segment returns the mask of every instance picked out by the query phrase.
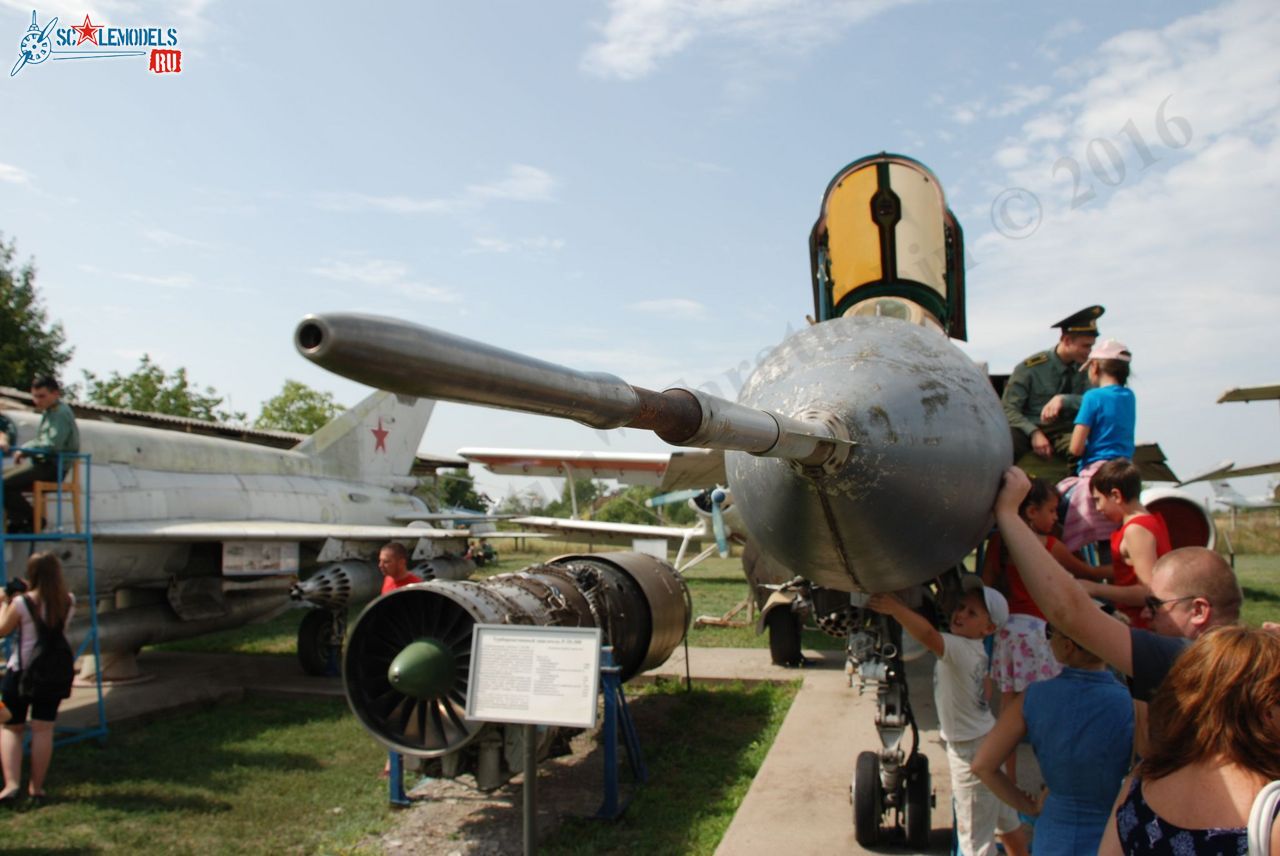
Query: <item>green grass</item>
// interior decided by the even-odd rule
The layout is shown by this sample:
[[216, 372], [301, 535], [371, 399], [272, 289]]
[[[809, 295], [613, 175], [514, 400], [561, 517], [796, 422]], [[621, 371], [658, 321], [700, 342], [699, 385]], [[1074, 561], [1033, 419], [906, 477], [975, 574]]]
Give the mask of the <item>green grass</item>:
[[265, 622], [247, 625], [198, 637], [160, 644], [154, 647], [158, 650], [197, 653], [230, 653], [263, 655], [296, 654], [298, 625], [306, 611], [302, 609], [289, 609], [280, 615]]
[[1280, 622], [1280, 555], [1236, 555], [1235, 567], [1244, 595], [1242, 617], [1245, 623], [1251, 626], [1260, 626], [1263, 621]]
[[797, 690], [799, 682], [785, 685], [759, 684], [749, 687], [737, 684], [711, 688], [696, 686], [687, 694], [677, 683], [666, 682], [644, 691], [672, 694], [674, 704], [655, 729], [642, 733], [642, 744], [651, 780], [638, 791], [626, 814], [614, 823], [574, 819], [565, 823], [548, 841], [539, 845], [539, 852], [554, 854], [666, 853], [709, 854], [715, 850], [770, 747]]
[[[4, 816], [0, 850], [16, 846], [31, 852], [144, 853], [340, 853], [369, 851], [371, 837], [385, 832], [394, 823], [386, 798], [386, 783], [376, 777], [385, 755], [338, 701], [251, 699], [113, 734], [104, 747], [85, 742], [56, 750], [48, 786], [56, 801], [35, 810], [26, 804]], [[696, 687], [687, 694], [679, 683], [669, 681], [630, 690], [634, 710], [650, 700], [667, 702], [660, 716], [650, 716], [640, 737], [651, 776], [622, 820], [612, 824], [573, 820], [540, 849], [550, 853], [619, 853], [624, 851], [711, 853], [724, 832], [774, 738], [798, 685]]]
[[248, 700], [150, 724], [143, 729], [112, 732], [105, 746], [82, 743], [56, 749], [47, 788], [57, 801], [35, 810], [24, 805], [1, 821], [0, 848], [18, 845], [34, 852], [200, 853], [341, 852], [387, 824], [386, 784], [376, 777], [386, 754], [362, 729], [340, 701]]

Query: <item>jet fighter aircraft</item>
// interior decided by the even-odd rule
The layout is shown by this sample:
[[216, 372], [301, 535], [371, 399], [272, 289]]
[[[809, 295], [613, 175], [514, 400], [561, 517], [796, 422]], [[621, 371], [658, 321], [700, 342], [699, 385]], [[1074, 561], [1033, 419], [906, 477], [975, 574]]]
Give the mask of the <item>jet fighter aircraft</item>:
[[809, 241], [814, 307], [813, 324], [788, 337], [757, 366], [734, 402], [683, 386], [659, 392], [632, 386], [616, 376], [563, 367], [397, 320], [350, 314], [308, 316], [298, 327], [294, 342], [305, 357], [344, 376], [382, 389], [572, 419], [595, 429], [644, 428], [674, 445], [724, 450], [727, 482], [751, 540], [763, 554], [819, 588], [843, 596], [856, 678], [876, 693], [881, 747], [858, 758], [853, 797], [857, 841], [877, 844], [888, 826], [903, 831], [909, 844], [922, 845], [929, 835], [930, 790], [927, 760], [906, 733], [918, 734], [907, 698], [899, 625], [864, 607], [870, 593], [906, 590], [918, 602], [929, 587], [941, 601], [960, 595], [962, 560], [991, 530], [991, 506], [1013, 454], [1006, 419], [986, 372], [949, 340], [966, 338], [963, 235], [932, 172], [911, 158], [881, 152], [841, 168], [828, 186]]
[[[92, 420], [80, 420], [81, 451], [91, 456], [91, 467], [79, 476], [91, 524], [103, 678], [126, 679], [137, 675], [135, 656], [143, 645], [200, 635], [271, 617], [289, 606], [291, 597], [325, 607], [307, 615], [299, 632], [299, 656], [308, 672], [322, 672], [335, 638], [335, 615], [376, 595], [381, 581], [376, 565], [378, 548], [391, 539], [410, 547], [413, 571], [424, 578], [465, 578], [475, 567], [465, 556], [469, 529], [431, 529], [426, 522], [435, 516], [422, 500], [410, 494], [418, 481], [408, 475], [435, 403], [378, 391], [288, 450], [214, 437]], [[30, 550], [51, 548], [62, 558], [69, 585], [83, 604], [89, 592], [84, 541], [6, 542], [7, 574], [19, 573]], [[60, 514], [56, 495], [47, 493], [45, 520], [73, 528], [72, 496], [64, 491]], [[39, 416], [11, 409], [21, 440], [34, 436]], [[80, 609], [70, 634], [76, 645], [86, 631], [88, 610]]]

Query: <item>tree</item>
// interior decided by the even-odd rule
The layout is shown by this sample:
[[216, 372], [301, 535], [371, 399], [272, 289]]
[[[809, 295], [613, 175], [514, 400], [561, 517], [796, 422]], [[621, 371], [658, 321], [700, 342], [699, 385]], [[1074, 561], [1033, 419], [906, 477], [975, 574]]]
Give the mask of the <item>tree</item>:
[[36, 271], [31, 260], [16, 270], [13, 265], [17, 242], [5, 243], [0, 233], [0, 385], [26, 389], [36, 374], [56, 375], [72, 356], [73, 349], [65, 346], [65, 338], [61, 322], [50, 323], [35, 285]]
[[468, 470], [451, 469], [437, 471], [435, 482], [424, 481], [417, 492], [436, 508], [445, 507], [466, 509], [485, 512], [492, 503], [490, 497], [475, 490], [474, 478]]
[[332, 394], [315, 390], [300, 382], [286, 379], [281, 393], [263, 403], [262, 410], [254, 424], [256, 428], [311, 434], [340, 414], [345, 408], [336, 402]]
[[179, 368], [170, 376], [144, 353], [137, 369], [126, 377], [114, 372], [105, 380], [88, 371], [83, 372], [86, 384], [86, 401], [95, 404], [211, 421], [244, 423], [247, 417], [245, 413], [218, 409], [224, 400], [213, 387], [205, 387], [202, 392], [193, 387], [187, 377], [185, 368]]
[[656, 488], [637, 485], [631, 485], [615, 494], [593, 515], [593, 519], [600, 521], [652, 525], [692, 525], [696, 520], [696, 515], [686, 502], [648, 508], [644, 503], [659, 493]]

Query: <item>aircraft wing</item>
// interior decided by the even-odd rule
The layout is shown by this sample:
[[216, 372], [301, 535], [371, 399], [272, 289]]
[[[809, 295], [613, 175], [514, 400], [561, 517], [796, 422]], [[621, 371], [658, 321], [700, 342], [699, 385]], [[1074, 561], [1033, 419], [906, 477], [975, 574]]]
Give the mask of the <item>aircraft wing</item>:
[[702, 527], [672, 527], [544, 517], [520, 517], [511, 522], [523, 527], [556, 535], [568, 540], [629, 546], [634, 539], [641, 538], [664, 539], [681, 541], [688, 535], [691, 543], [700, 543], [713, 537]]
[[727, 483], [723, 451], [708, 449], [684, 449], [666, 453], [617, 453], [556, 450], [473, 448], [458, 449], [459, 456], [485, 467], [495, 474], [555, 477], [566, 477], [570, 474], [603, 479], [615, 479], [625, 484], [653, 486], [667, 492], [691, 488], [708, 488]]
[[671, 455], [667, 453], [624, 453], [524, 449], [468, 448], [458, 449], [458, 455], [471, 462], [479, 464], [495, 474], [554, 477], [589, 477], [595, 479], [614, 479], [626, 484], [660, 486]]
[[467, 538], [467, 530], [448, 530], [414, 526], [350, 525], [255, 520], [251, 521], [211, 521], [133, 522], [94, 524], [93, 538], [98, 541], [160, 542], [173, 541], [187, 542], [200, 541], [322, 541], [330, 538], [349, 541], [380, 541], [431, 538]]
[[1225, 461], [1211, 470], [1180, 483], [1180, 486], [1202, 481], [1276, 473], [1280, 473], [1280, 460], [1262, 464], [1243, 467], [1236, 467], [1232, 461]]
[[1216, 403], [1235, 402], [1246, 402], [1260, 400], [1271, 400], [1280, 399], [1280, 385], [1237, 388], [1230, 389], [1223, 393]]
[[1178, 478], [1167, 464], [1167, 459], [1158, 443], [1143, 443], [1136, 446], [1133, 461], [1139, 471], [1144, 482], [1155, 481], [1164, 481], [1177, 482]]
[[724, 453], [721, 449], [689, 449], [671, 452], [668, 466], [661, 482], [660, 488], [664, 493], [687, 489], [704, 489], [727, 484]]

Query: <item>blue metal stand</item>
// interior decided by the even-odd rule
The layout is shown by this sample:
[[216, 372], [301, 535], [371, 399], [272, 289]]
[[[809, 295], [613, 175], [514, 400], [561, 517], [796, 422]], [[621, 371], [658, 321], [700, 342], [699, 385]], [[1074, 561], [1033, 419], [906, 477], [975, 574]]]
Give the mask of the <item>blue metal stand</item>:
[[[92, 480], [91, 455], [84, 453], [59, 453], [57, 457], [57, 484], [55, 525], [53, 531], [31, 534], [10, 534], [0, 529], [0, 587], [7, 582], [7, 555], [9, 542], [40, 542], [83, 541], [85, 546], [90, 624], [90, 630], [75, 653], [77, 657], [82, 656], [91, 645], [95, 664], [101, 664], [92, 533]], [[69, 460], [81, 462], [85, 474], [83, 498], [85, 508], [83, 532], [63, 532], [63, 491], [64, 463]], [[63, 735], [55, 740], [55, 746], [61, 746], [87, 739], [103, 739], [108, 734], [102, 685], [101, 671], [98, 667], [95, 671], [96, 691], [97, 725], [83, 728], [55, 726], [55, 735]], [[3, 648], [7, 654], [9, 646], [7, 639]]]
[[605, 646], [602, 651], [602, 690], [604, 695], [605, 717], [603, 726], [604, 760], [604, 799], [594, 818], [614, 820], [623, 813], [634, 796], [634, 792], [623, 802], [619, 803], [618, 729], [620, 725], [633, 776], [637, 785], [647, 782], [648, 776], [643, 760], [637, 733], [627, 706], [620, 679], [620, 668], [614, 664], [612, 646]]
[[392, 806], [401, 808], [410, 806], [411, 802], [404, 787], [403, 762], [403, 757], [400, 753], [389, 752], [388, 756], [389, 772], [389, 801]]

